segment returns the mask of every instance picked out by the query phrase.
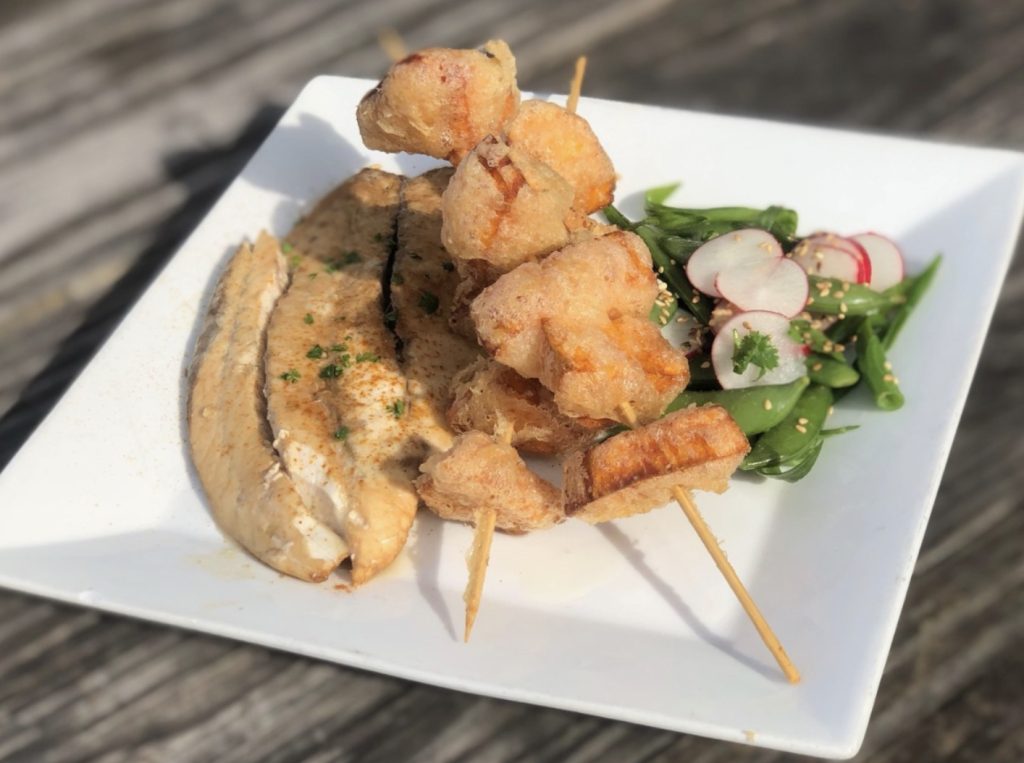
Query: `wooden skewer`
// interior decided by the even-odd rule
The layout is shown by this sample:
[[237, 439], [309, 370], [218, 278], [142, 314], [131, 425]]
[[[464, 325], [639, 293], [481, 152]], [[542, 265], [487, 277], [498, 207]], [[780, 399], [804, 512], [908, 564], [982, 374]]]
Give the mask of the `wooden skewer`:
[[393, 27], [385, 27], [378, 31], [378, 42], [383, 51], [386, 53], [393, 63], [404, 59], [408, 54], [407, 48], [400, 34]]
[[469, 576], [463, 598], [466, 606], [465, 611], [464, 642], [468, 642], [479, 609], [497, 516], [496, 510], [491, 508], [478, 512], [475, 518], [475, 529], [472, 547], [467, 557]]
[[579, 56], [575, 63], [574, 74], [570, 86], [570, 90], [565, 109], [571, 113], [575, 113], [577, 109], [587, 62], [586, 56]]
[[[789, 682], [797, 684], [800, 680], [800, 673], [790, 659], [781, 644], [720, 547], [717, 540], [708, 527], [688, 491], [681, 486], [676, 486], [672, 491], [674, 497], [757, 630], [764, 643], [772, 654]], [[620, 405], [619, 409], [629, 426], [634, 427], [636, 423], [636, 413], [629, 402]]]
[[[473, 542], [467, 560], [469, 575], [463, 598], [465, 603], [465, 615], [464, 642], [468, 642], [480, 606], [489, 558], [491, 545], [496, 525], [497, 511], [493, 508], [486, 508], [476, 514]], [[500, 441], [507, 445], [511, 444], [513, 432], [510, 428], [496, 435]]]

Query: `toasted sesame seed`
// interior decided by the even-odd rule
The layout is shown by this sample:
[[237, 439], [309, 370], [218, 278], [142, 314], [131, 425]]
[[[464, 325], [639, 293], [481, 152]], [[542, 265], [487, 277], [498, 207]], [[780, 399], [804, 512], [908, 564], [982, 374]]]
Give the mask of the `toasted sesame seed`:
[[814, 298], [812, 297], [808, 297], [806, 305], [810, 305], [814, 303]]
[[665, 272], [665, 270], [663, 266], [659, 266], [657, 272], [660, 274], [664, 274]]
[[692, 304], [697, 304], [701, 301], [699, 295], [694, 295], [691, 299]]
[[891, 383], [895, 381], [895, 377], [892, 373], [887, 373], [882, 376], [883, 381]]
[[884, 364], [884, 368], [888, 371], [892, 371], [892, 365], [890, 361], [886, 361]]
[[749, 331], [753, 331], [753, 328], [749, 321], [744, 321], [741, 325]]
[[825, 253], [821, 250], [817, 248], [814, 252], [814, 258], [819, 261], [825, 260]]
[[843, 282], [841, 283], [843, 290], [848, 291], [850, 290], [851, 286], [849, 282]]
[[836, 352], [844, 352], [846, 348], [844, 344], [838, 344], [838, 343], [834, 345], [834, 348]]
[[844, 313], [842, 314], [848, 313], [848, 308], [845, 302], [841, 302], [840, 305], [840, 313]]
[[710, 361], [703, 361], [700, 365], [701, 369], [706, 369], [710, 367], [711, 365]]
[[773, 405], [772, 404], [771, 400], [766, 398], [763, 402], [763, 406], [764, 410], [768, 411], [772, 410]]
[[802, 434], [806, 434], [808, 432], [807, 431], [806, 427], [799, 424], [798, 423], [795, 427], [796, 431], [797, 431]]
[[685, 322], [685, 320], [684, 316], [680, 316], [676, 318], [676, 322], [681, 324]]
[[812, 370], [816, 372], [822, 370], [823, 366], [823, 364], [819, 362], [816, 363], [811, 366]]
[[833, 293], [832, 297], [833, 296], [837, 299], [842, 299], [846, 296], [845, 292], [840, 290]]
[[831, 416], [834, 412], [834, 406], [829, 406], [829, 407], [827, 411], [827, 416]]
[[827, 340], [822, 344], [823, 352], [832, 352], [834, 347], [833, 341]]
[[805, 425], [809, 423], [809, 420], [805, 417], [802, 417], [798, 418], [798, 423], [801, 425]]

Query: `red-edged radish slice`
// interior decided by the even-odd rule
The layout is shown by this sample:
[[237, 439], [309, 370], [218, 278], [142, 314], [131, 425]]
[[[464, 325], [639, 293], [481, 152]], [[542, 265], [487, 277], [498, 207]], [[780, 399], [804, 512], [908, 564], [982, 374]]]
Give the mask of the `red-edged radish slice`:
[[905, 273], [905, 266], [902, 254], [898, 246], [891, 240], [880, 234], [872, 232], [866, 232], [850, 237], [864, 248], [867, 253], [871, 263], [871, 275], [868, 285], [872, 290], [883, 291], [903, 280]]
[[723, 297], [744, 311], [762, 310], [781, 314], [788, 317], [795, 316], [805, 308], [808, 297], [808, 280], [803, 268], [795, 261], [785, 258], [780, 258], [774, 261], [764, 262], [744, 269], [730, 267], [722, 270], [716, 280], [716, 287]]
[[821, 243], [810, 243], [803, 241], [795, 248], [791, 254], [792, 261], [798, 264], [807, 274], [831, 278], [836, 278], [849, 282], [860, 283], [861, 267], [857, 258], [845, 250]]
[[854, 257], [858, 264], [858, 271], [855, 279], [843, 278], [858, 283], [868, 283], [871, 278], [871, 263], [867, 253], [860, 243], [852, 239], [840, 236], [834, 233], [816, 233], [803, 240], [797, 247], [798, 250], [805, 245], [818, 246], [826, 246], [842, 250]]
[[[717, 379], [724, 389], [730, 389], [773, 384], [786, 384], [804, 376], [807, 372], [804, 346], [789, 337], [790, 321], [785, 315], [767, 311], [750, 311], [736, 316], [724, 325], [712, 344], [711, 359]], [[740, 339], [755, 330], [767, 336], [778, 352], [779, 364], [776, 368], [767, 371], [758, 379], [761, 369], [751, 364], [743, 373], [737, 374], [734, 369], [735, 342], [737, 335]]]
[[686, 274], [691, 284], [701, 292], [714, 297], [721, 297], [715, 285], [715, 281], [719, 273], [726, 268], [746, 269], [757, 264], [782, 258], [782, 250], [776, 239], [766, 231], [759, 229], [744, 229], [723, 234], [707, 242], [694, 251], [686, 265]]

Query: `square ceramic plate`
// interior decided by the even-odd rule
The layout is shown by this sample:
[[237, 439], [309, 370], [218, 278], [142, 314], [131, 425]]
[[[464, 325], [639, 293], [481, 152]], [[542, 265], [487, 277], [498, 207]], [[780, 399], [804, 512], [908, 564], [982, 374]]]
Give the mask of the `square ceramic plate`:
[[860, 743], [933, 500], [1018, 228], [1024, 196], [1024, 157], [1015, 153], [954, 147], [587, 99], [581, 105], [621, 172], [620, 202], [627, 213], [638, 214], [640, 189], [680, 179], [686, 183], [674, 200], [690, 205], [783, 203], [799, 210], [802, 229], [883, 230], [903, 243], [912, 273], [938, 250], [947, 255], [939, 279], [891, 354], [909, 401], [895, 414], [878, 413], [865, 398], [848, 399], [835, 418], [863, 428], [829, 443], [810, 477], [796, 485], [738, 480], [725, 496], [698, 495], [704, 514], [805, 678], [799, 686], [787, 685], [680, 512], [671, 508], [597, 528], [571, 521], [545, 534], [496, 538], [482, 611], [469, 646], [459, 639], [469, 529], [421, 515], [404, 555], [384, 576], [354, 594], [286, 579], [246, 557], [217, 532], [199, 492], [183, 438], [184, 372], [213, 281], [236, 244], [265, 227], [280, 235], [323, 193], [369, 161], [413, 175], [431, 165], [419, 159], [372, 154], [361, 147], [353, 112], [369, 81], [322, 77], [310, 82], [264, 145], [0, 478], [0, 584], [10, 588], [453, 688], [730, 740], [825, 756], [852, 756]]

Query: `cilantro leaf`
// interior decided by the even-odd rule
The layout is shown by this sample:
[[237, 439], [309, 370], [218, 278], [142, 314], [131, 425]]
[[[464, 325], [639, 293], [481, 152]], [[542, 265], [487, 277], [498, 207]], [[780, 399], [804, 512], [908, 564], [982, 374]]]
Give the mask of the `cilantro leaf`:
[[760, 331], [751, 331], [741, 338], [738, 331], [733, 329], [734, 348], [733, 357], [733, 371], [738, 374], [744, 373], [752, 364], [761, 370], [755, 380], [761, 379], [765, 373], [779, 366], [779, 354], [770, 337]]

